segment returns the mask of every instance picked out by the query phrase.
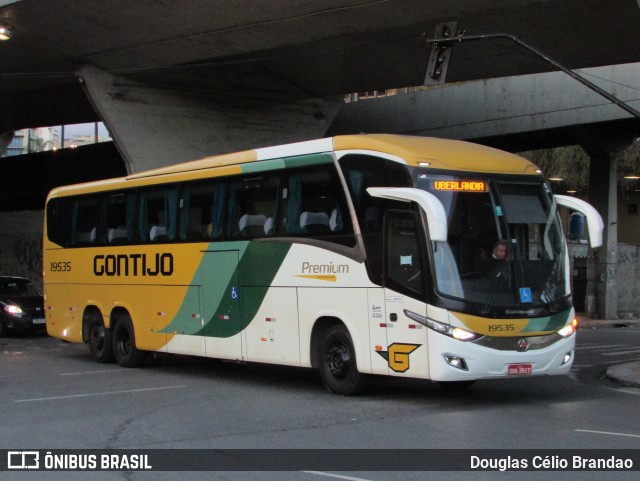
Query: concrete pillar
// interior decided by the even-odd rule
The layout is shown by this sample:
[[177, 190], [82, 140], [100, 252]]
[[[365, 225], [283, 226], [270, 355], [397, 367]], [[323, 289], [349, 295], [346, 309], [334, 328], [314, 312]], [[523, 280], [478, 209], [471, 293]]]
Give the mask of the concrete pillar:
[[617, 294], [618, 294], [616, 273], [617, 267], [618, 248], [617, 189], [617, 179], [618, 161], [624, 151], [634, 140], [637, 135], [635, 131], [629, 131], [599, 128], [584, 130], [581, 136], [581, 145], [590, 157], [589, 188], [589, 200], [600, 213], [604, 222], [604, 232], [603, 245], [598, 249], [597, 256], [596, 292], [597, 316], [603, 319], [618, 319]]
[[86, 64], [79, 69], [78, 75], [92, 104], [108, 128], [125, 162], [129, 173], [133, 173], [217, 154], [300, 141], [323, 137], [343, 103], [342, 98], [309, 98], [309, 95], [294, 95], [295, 87], [281, 82], [276, 78], [270, 79], [271, 84], [261, 84], [257, 79], [253, 85], [237, 85], [237, 91], [231, 89], [215, 92], [199, 89], [197, 85], [169, 90], [156, 85], [147, 85], [129, 78], [115, 75]]

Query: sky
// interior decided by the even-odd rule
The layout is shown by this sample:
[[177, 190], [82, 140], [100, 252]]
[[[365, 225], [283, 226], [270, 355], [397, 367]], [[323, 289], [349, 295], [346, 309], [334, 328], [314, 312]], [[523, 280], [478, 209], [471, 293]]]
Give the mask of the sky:
[[[65, 140], [73, 138], [76, 135], [94, 135], [95, 127], [95, 123], [87, 123], [85, 124], [81, 124], [65, 125]], [[109, 135], [107, 130], [103, 123], [99, 121], [98, 125], [99, 131], [99, 136], [105, 138]], [[59, 136], [61, 127], [57, 126], [58, 127], [54, 127]]]

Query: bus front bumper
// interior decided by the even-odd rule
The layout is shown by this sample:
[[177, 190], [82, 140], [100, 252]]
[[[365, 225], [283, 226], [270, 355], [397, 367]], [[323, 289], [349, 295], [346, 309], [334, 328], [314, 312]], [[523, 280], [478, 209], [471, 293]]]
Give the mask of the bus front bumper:
[[460, 381], [493, 378], [522, 377], [533, 375], [560, 375], [569, 373], [574, 358], [575, 334], [565, 338], [560, 337], [558, 341], [546, 347], [540, 349], [517, 351], [495, 349], [469, 342], [460, 341], [439, 333], [429, 330], [429, 356], [430, 378], [436, 381]]

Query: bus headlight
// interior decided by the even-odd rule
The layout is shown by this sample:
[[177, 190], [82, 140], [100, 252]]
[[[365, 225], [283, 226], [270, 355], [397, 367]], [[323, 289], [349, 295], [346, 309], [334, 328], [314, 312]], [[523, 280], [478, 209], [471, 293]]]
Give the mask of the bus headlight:
[[467, 342], [475, 340], [483, 336], [459, 327], [455, 327], [448, 324], [442, 323], [416, 313], [405, 309], [404, 312], [406, 316], [415, 321], [437, 332], [448, 336], [458, 340]]
[[575, 328], [572, 322], [556, 332], [561, 336], [566, 338], [570, 336], [575, 332]]

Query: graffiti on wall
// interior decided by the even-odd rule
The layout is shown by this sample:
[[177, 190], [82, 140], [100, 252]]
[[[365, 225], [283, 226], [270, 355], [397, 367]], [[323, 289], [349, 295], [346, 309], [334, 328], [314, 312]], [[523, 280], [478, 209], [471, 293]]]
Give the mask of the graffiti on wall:
[[31, 279], [37, 286], [42, 287], [42, 239], [39, 235], [33, 234], [5, 234], [0, 244], [0, 274], [22, 276]]

